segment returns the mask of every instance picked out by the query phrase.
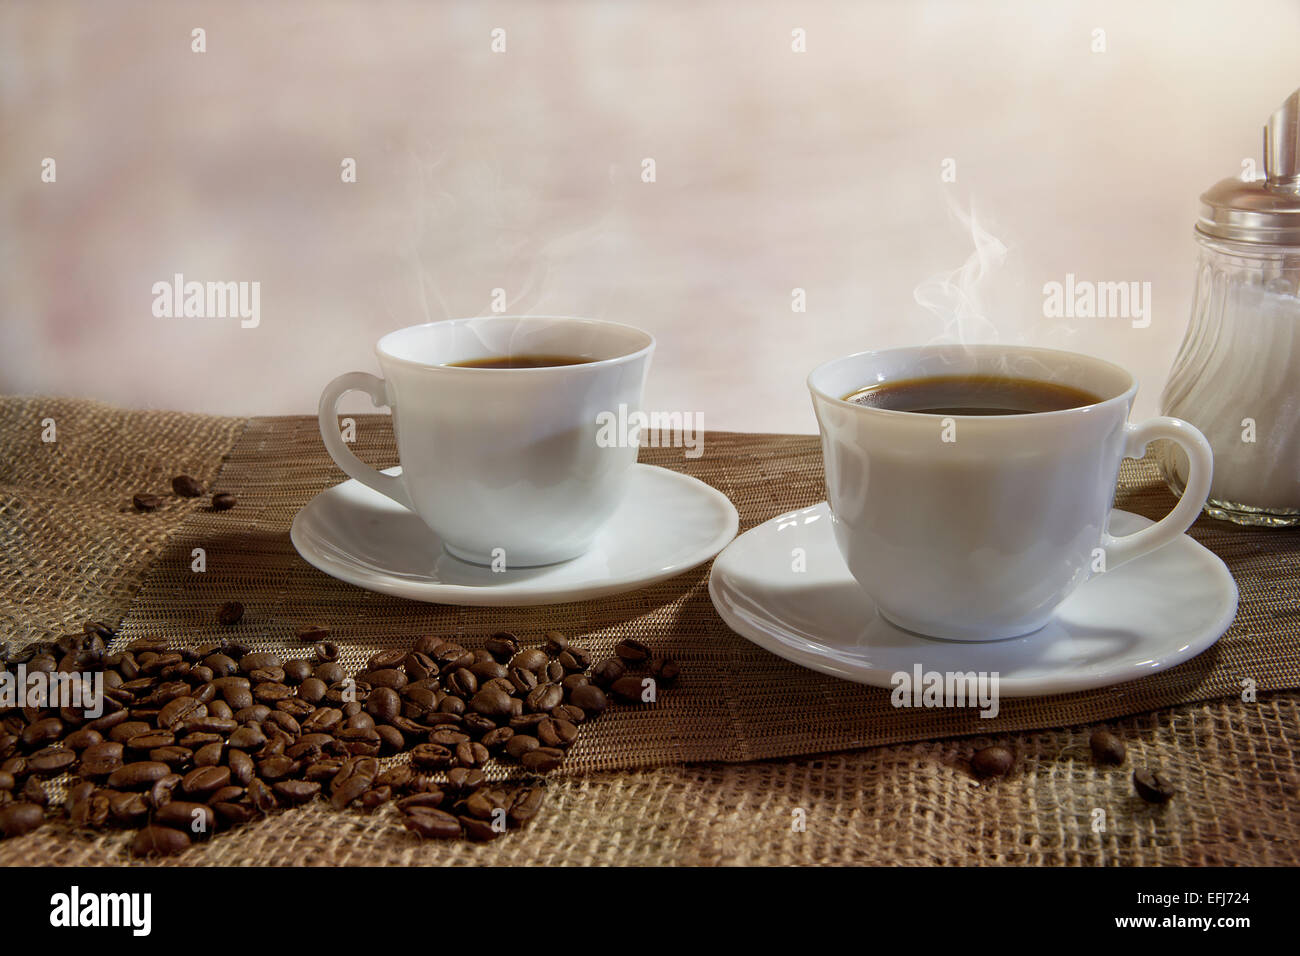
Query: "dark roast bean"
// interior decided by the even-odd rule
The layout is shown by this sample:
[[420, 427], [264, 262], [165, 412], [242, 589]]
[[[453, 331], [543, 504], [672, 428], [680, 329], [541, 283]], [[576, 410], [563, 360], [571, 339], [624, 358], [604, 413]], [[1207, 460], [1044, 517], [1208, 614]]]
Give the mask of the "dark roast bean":
[[271, 704], [293, 696], [294, 691], [285, 684], [273, 682], [265, 682], [254, 685], [253, 696], [255, 701]]
[[571, 673], [565, 675], [560, 682], [561, 686], [566, 694], [570, 694], [579, 687], [592, 683], [590, 676], [584, 673]]
[[563, 691], [559, 684], [547, 683], [539, 686], [528, 693], [525, 703], [528, 710], [537, 713], [548, 713], [554, 707], [563, 701]]
[[201, 766], [186, 774], [181, 785], [182, 789], [187, 795], [205, 799], [213, 793], [229, 784], [231, 777], [230, 768], [222, 766]]
[[222, 788], [211, 794], [208, 800], [208, 806], [218, 802], [233, 802], [239, 800], [245, 794], [245, 787], [233, 784]]
[[78, 751], [82, 751], [95, 744], [101, 743], [104, 739], [98, 731], [83, 727], [67, 735], [63, 741], [64, 745]]
[[491, 717], [505, 717], [511, 714], [511, 699], [509, 695], [497, 687], [488, 687], [476, 693], [470, 702], [470, 706], [475, 712]]
[[446, 786], [448, 790], [458, 796], [463, 796], [483, 785], [487, 780], [482, 770], [476, 768], [456, 767], [447, 772]]
[[172, 770], [187, 769], [193, 764], [194, 751], [180, 746], [163, 746], [149, 751], [149, 760], [167, 764]]
[[[63, 721], [56, 717], [49, 717], [31, 723], [22, 731], [20, 738], [22, 745], [30, 750], [38, 749], [54, 742], [62, 736], [64, 729]], [[148, 729], [148, 725], [143, 725], [144, 729]]]
[[471, 740], [470, 736], [453, 727], [441, 726], [431, 731], [428, 736], [428, 742], [447, 748], [453, 749], [462, 743], [466, 743]]
[[40, 780], [33, 776], [28, 778], [22, 789], [20, 798], [43, 807], [47, 806], [49, 798]]
[[249, 680], [255, 686], [260, 683], [284, 683], [286, 674], [282, 666], [273, 668], [261, 668], [250, 671], [248, 675]]
[[404, 816], [403, 825], [421, 838], [450, 839], [461, 836], [461, 822], [453, 815], [433, 808], [413, 808]]
[[396, 691], [388, 687], [381, 686], [375, 688], [366, 700], [365, 706], [366, 712], [373, 716], [376, 720], [386, 723], [401, 713], [401, 699]]
[[42, 825], [44, 821], [44, 809], [36, 804], [19, 802], [0, 809], [0, 833], [9, 838], [21, 836], [33, 831]]
[[141, 493], [133, 495], [132, 502], [135, 510], [139, 512], [152, 512], [157, 510], [162, 505], [162, 498], [156, 495], [147, 493]]
[[173, 792], [181, 785], [183, 778], [180, 774], [171, 773], [156, 781], [149, 789], [148, 803], [156, 809], [170, 802]]
[[226, 492], [213, 493], [211, 500], [211, 509], [218, 512], [229, 510], [233, 508], [237, 502], [236, 495]]
[[673, 685], [680, 675], [680, 667], [674, 659], [665, 657], [652, 660], [650, 666], [650, 672], [662, 685]]
[[641, 663], [646, 661], [651, 657], [652, 651], [645, 643], [632, 639], [626, 639], [617, 644], [614, 649], [616, 656], [626, 663]]
[[181, 852], [190, 846], [190, 838], [185, 832], [168, 827], [151, 825], [139, 830], [132, 844], [132, 854], [148, 857], [173, 855]]
[[410, 753], [411, 761], [414, 766], [424, 769], [444, 769], [451, 766], [453, 761], [453, 752], [446, 747], [434, 744], [425, 743], [414, 746]]
[[1133, 774], [1133, 782], [1136, 792], [1145, 802], [1156, 804], [1162, 804], [1167, 802], [1177, 793], [1172, 783], [1160, 770], [1150, 769], [1140, 769]]
[[441, 806], [445, 799], [443, 792], [435, 788], [407, 796], [398, 800], [396, 806], [403, 812], [408, 812], [419, 809], [435, 809]]
[[558, 660], [565, 670], [571, 672], [579, 672], [584, 671], [591, 665], [591, 654], [587, 649], [576, 646], [571, 646], [559, 655]]
[[519, 761], [525, 768], [538, 772], [548, 772], [557, 768], [563, 761], [564, 752], [557, 748], [545, 747], [539, 747], [523, 754]]
[[13, 775], [7, 772], [0, 771], [0, 790], [11, 791], [15, 788], [16, 783]]
[[1014, 758], [1010, 750], [1002, 746], [994, 745], [977, 750], [971, 758], [971, 767], [975, 774], [982, 778], [1005, 775], [1011, 768]]
[[231, 773], [231, 780], [241, 786], [247, 787], [255, 775], [255, 766], [250, 756], [242, 750], [232, 748], [227, 755], [227, 764]]
[[195, 802], [174, 800], [169, 802], [155, 811], [154, 822], [159, 825], [173, 828], [193, 835], [206, 836], [216, 829], [216, 814], [211, 806]]
[[274, 793], [269, 786], [260, 779], [255, 777], [249, 784], [247, 789], [250, 802], [259, 813], [267, 813], [277, 808], [278, 802]]
[[578, 733], [577, 727], [568, 720], [548, 718], [539, 724], [538, 731], [538, 738], [544, 746], [564, 748], [570, 746], [576, 738]]
[[478, 692], [478, 679], [472, 671], [464, 668], [458, 668], [445, 679], [445, 686], [449, 692], [467, 699], [472, 697]]
[[181, 497], [192, 498], [201, 496], [204, 492], [202, 485], [195, 479], [188, 475], [183, 474], [174, 477], [171, 482], [174, 493]]
[[517, 638], [508, 632], [499, 632], [494, 634], [485, 641], [485, 649], [499, 662], [508, 662], [513, 656], [519, 652], [519, 644]]
[[549, 630], [544, 636], [544, 642], [543, 647], [546, 652], [553, 655], [557, 655], [568, 649], [569, 645], [567, 637], [561, 632], [557, 630]]
[[303, 681], [298, 689], [298, 697], [313, 705], [318, 704], [323, 700], [328, 688], [326, 682], [314, 676]]
[[613, 682], [608, 690], [621, 701], [628, 703], [641, 703], [644, 689], [641, 676], [627, 675]]
[[575, 724], [582, 723], [586, 718], [586, 713], [580, 708], [571, 704], [562, 704], [552, 709], [550, 716], [554, 718], [567, 720]]
[[1097, 730], [1090, 737], [1090, 748], [1095, 759], [1099, 764], [1110, 765], [1119, 765], [1123, 763], [1126, 757], [1126, 746], [1120, 738], [1105, 730]]
[[283, 666], [283, 680], [289, 684], [299, 685], [312, 676], [313, 666], [310, 662], [304, 659], [296, 659], [285, 662]]
[[217, 766], [222, 762], [224, 755], [224, 745], [218, 741], [204, 745], [196, 750], [194, 756], [194, 764], [196, 768]]
[[66, 771], [76, 763], [77, 757], [75, 751], [61, 747], [48, 747], [28, 757], [28, 768], [29, 772], [41, 777], [55, 776]]
[[607, 706], [607, 699], [605, 693], [597, 686], [593, 684], [578, 687], [570, 696], [570, 702], [575, 706], [582, 709], [586, 714], [595, 715], [603, 714]]
[[81, 775], [88, 778], [105, 777], [122, 766], [122, 745], [110, 740], [106, 740], [101, 743], [91, 745], [82, 751]]
[[126, 826], [136, 826], [143, 825], [148, 819], [151, 808], [144, 795], [136, 792], [114, 794], [109, 797], [109, 810], [112, 817], [119, 823]]
[[247, 751], [255, 751], [267, 742], [267, 738], [260, 728], [254, 725], [246, 725], [238, 728], [230, 735], [227, 742], [230, 747], [236, 748]]
[[472, 841], [481, 842], [496, 839], [502, 832], [487, 821], [477, 819], [471, 816], [463, 815], [458, 818], [466, 834]]
[[331, 636], [331, 632], [328, 627], [320, 625], [316, 625], [306, 627], [297, 633], [298, 640], [307, 643], [319, 643], [328, 640]]
[[139, 761], [127, 764], [110, 773], [108, 777], [108, 786], [113, 789], [126, 790], [144, 789], [172, 773], [171, 769], [167, 764], [156, 761]]
[[469, 670], [480, 682], [485, 683], [496, 678], [505, 678], [509, 672], [509, 668], [505, 665], [492, 660], [475, 662]]
[[238, 803], [215, 802], [210, 805], [219, 820], [229, 825], [238, 825], [250, 822], [257, 817], [258, 811], [250, 805]]
[[464, 742], [455, 747], [455, 757], [458, 766], [471, 768], [483, 766], [489, 758], [489, 751], [479, 742]]
[[[203, 664], [211, 670], [215, 679], [219, 679], [235, 675], [238, 670], [238, 664], [234, 659], [224, 654], [217, 653], [204, 658]], [[243, 681], [242, 686], [248, 688], [247, 681]]]
[[505, 746], [514, 735], [514, 731], [508, 727], [499, 727], [488, 731], [483, 737], [481, 743], [490, 751], [496, 750]]
[[368, 811], [372, 811], [392, 799], [392, 789], [386, 785], [380, 787], [376, 787], [364, 793], [361, 798], [361, 805], [364, 810]]
[[509, 663], [511, 667], [516, 667], [535, 672], [545, 667], [549, 660], [545, 652], [538, 649], [525, 649], [513, 656]]
[[398, 691], [408, 683], [408, 678], [403, 671], [392, 668], [373, 670], [366, 673], [366, 682], [373, 687], [387, 687]]
[[[329, 641], [324, 641], [315, 645], [314, 650], [317, 660], [324, 664], [336, 662], [340, 652], [337, 644]], [[317, 676], [325, 679], [318, 669]], [[338, 673], [342, 674], [341, 667]], [[341, 675], [337, 680], [342, 680]], [[326, 681], [331, 684], [334, 681]]]
[[517, 693], [526, 694], [537, 686], [539, 682], [536, 674], [532, 671], [517, 667], [510, 667], [507, 676]]
[[322, 787], [319, 783], [300, 780], [282, 780], [273, 785], [273, 789], [276, 795], [287, 803], [294, 804], [299, 804], [307, 802], [320, 793]]
[[608, 689], [617, 680], [623, 677], [626, 672], [626, 667], [618, 657], [606, 659], [595, 666], [592, 670], [592, 679], [598, 686]]
[[402, 666], [411, 683], [437, 676], [438, 664], [430, 657], [417, 651], [411, 651], [403, 660]]
[[135, 735], [126, 741], [126, 748], [137, 753], [146, 753], [152, 750], [175, 745], [175, 735], [166, 731], [155, 731], [150, 733]]
[[522, 788], [514, 796], [508, 814], [510, 823], [517, 827], [523, 827], [533, 819], [539, 811], [544, 800], [544, 791], [538, 788]]
[[223, 604], [219, 609], [217, 619], [220, 624], [227, 626], [232, 626], [238, 624], [242, 620], [244, 612], [244, 607], [241, 602], [231, 601]]

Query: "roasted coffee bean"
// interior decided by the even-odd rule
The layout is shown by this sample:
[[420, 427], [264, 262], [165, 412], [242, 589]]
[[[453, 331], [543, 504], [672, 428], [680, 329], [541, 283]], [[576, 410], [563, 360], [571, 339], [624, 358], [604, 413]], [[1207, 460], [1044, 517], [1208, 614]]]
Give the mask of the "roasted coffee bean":
[[401, 713], [401, 699], [397, 692], [391, 688], [381, 686], [374, 689], [367, 699], [365, 705], [366, 712], [373, 716], [376, 720], [386, 723]]
[[460, 815], [459, 820], [466, 836], [476, 842], [484, 842], [496, 839], [502, 832], [490, 822], [466, 815]]
[[465, 712], [466, 705], [464, 700], [453, 695], [448, 694], [440, 699], [438, 704], [437, 711], [440, 714], [446, 714], [459, 716]]
[[511, 667], [516, 667], [535, 672], [545, 667], [549, 661], [547, 654], [543, 651], [538, 649], [522, 650], [512, 657], [509, 663]]
[[172, 772], [166, 763], [155, 761], [137, 761], [123, 766], [108, 775], [108, 786], [113, 789], [126, 790], [134, 790], [145, 789]]
[[218, 820], [225, 824], [233, 826], [248, 823], [257, 817], [258, 811], [250, 805], [241, 803], [215, 802], [208, 804], [215, 813]]
[[34, 776], [27, 779], [19, 796], [23, 799], [45, 808], [50, 800], [41, 781]]
[[366, 670], [377, 670], [394, 668], [402, 662], [408, 652], [402, 649], [384, 649], [374, 653], [367, 659]]
[[227, 755], [227, 765], [230, 770], [232, 781], [243, 787], [247, 787], [255, 775], [255, 766], [250, 756], [242, 750], [232, 748]]
[[96, 778], [106, 777], [123, 766], [124, 745], [120, 743], [108, 741], [90, 745], [82, 751], [80, 772], [83, 777]]
[[471, 768], [483, 766], [489, 760], [489, 751], [479, 742], [464, 742], [455, 747], [455, 758], [458, 766]]
[[422, 769], [445, 769], [451, 766], [454, 758], [453, 752], [446, 747], [429, 743], [425, 743], [414, 746], [410, 753], [411, 761], [413, 765]]
[[206, 799], [213, 793], [229, 784], [231, 777], [230, 768], [222, 766], [201, 766], [186, 774], [181, 785], [183, 792], [193, 797]]
[[[214, 679], [232, 677], [238, 673], [238, 664], [233, 658], [221, 653], [216, 653], [203, 659], [204, 666], [210, 668], [214, 675]], [[246, 680], [240, 679], [244, 688], [249, 688]], [[224, 685], [219, 684], [217, 688], [221, 689]]]
[[498, 632], [489, 637], [484, 643], [485, 649], [499, 662], [508, 662], [513, 656], [519, 652], [519, 644], [517, 638], [509, 632]]
[[379, 786], [387, 786], [397, 790], [403, 790], [407, 788], [415, 773], [409, 765], [399, 765], [382, 771], [376, 778], [375, 783]]
[[480, 690], [494, 687], [499, 689], [508, 696], [513, 696], [516, 692], [515, 686], [506, 678], [493, 678], [480, 684]]
[[562, 704], [552, 709], [550, 716], [554, 718], [567, 720], [572, 723], [579, 724], [585, 721], [586, 717], [586, 713], [580, 708], [571, 704]]
[[320, 793], [322, 786], [318, 783], [300, 780], [282, 780], [273, 785], [273, 789], [276, 795], [287, 803], [294, 804], [301, 804], [307, 802]]
[[607, 698], [604, 692], [597, 686], [593, 684], [588, 684], [575, 689], [570, 696], [570, 701], [573, 706], [580, 708], [585, 714], [594, 715], [602, 714], [607, 707]]
[[572, 744], [578, 735], [578, 728], [568, 720], [549, 718], [538, 725], [538, 738], [544, 746], [566, 748]]
[[616, 656], [626, 663], [638, 664], [649, 660], [652, 654], [651, 650], [645, 643], [632, 639], [626, 639], [617, 644], [614, 649]]
[[652, 660], [650, 666], [650, 673], [663, 685], [673, 685], [680, 675], [680, 667], [674, 659], [665, 657]]
[[15, 788], [16, 782], [14, 776], [7, 772], [0, 771], [0, 790], [11, 791]]
[[328, 627], [320, 625], [312, 625], [304, 628], [297, 633], [297, 639], [305, 643], [319, 643], [328, 640], [331, 636], [331, 632]]
[[255, 685], [259, 683], [284, 683], [286, 674], [282, 666], [272, 668], [260, 668], [249, 672], [248, 676], [250, 681]]
[[385, 687], [399, 690], [408, 683], [408, 678], [403, 671], [393, 668], [368, 671], [364, 680], [373, 688], [378, 687]]
[[44, 809], [36, 804], [22, 802], [18, 802], [0, 809], [0, 834], [7, 838], [12, 838], [24, 835], [35, 830], [44, 823]]
[[181, 785], [183, 778], [180, 774], [171, 773], [154, 782], [149, 789], [148, 803], [155, 809], [165, 805], [171, 800], [173, 792]]
[[550, 630], [545, 633], [544, 638], [543, 648], [548, 654], [557, 655], [568, 649], [569, 643], [566, 635], [557, 630]]
[[63, 740], [64, 745], [78, 751], [83, 751], [90, 746], [103, 742], [103, 737], [99, 732], [92, 729], [83, 727], [67, 735]]
[[1134, 788], [1141, 799], [1149, 803], [1158, 804], [1166, 803], [1177, 793], [1172, 783], [1160, 770], [1150, 769], [1136, 770], [1133, 776]]
[[211, 507], [213, 511], [221, 512], [232, 509], [236, 505], [237, 501], [235, 494], [225, 492], [213, 493], [211, 500]]
[[266, 719], [272, 711], [268, 706], [261, 704], [255, 704], [235, 711], [234, 718], [238, 724], [259, 724]]
[[298, 688], [298, 694], [299, 698], [313, 705], [318, 704], [323, 700], [328, 688], [326, 683], [318, 677], [313, 676], [303, 681]]
[[155, 512], [161, 505], [163, 500], [159, 496], [147, 493], [140, 493], [133, 496], [132, 501], [135, 510], [139, 512]]
[[438, 671], [438, 664], [428, 655], [413, 650], [403, 659], [402, 666], [410, 682], [416, 682], [428, 679], [432, 677], [436, 678]]
[[567, 676], [568, 672], [562, 662], [558, 660], [549, 661], [545, 668], [541, 669], [538, 673], [539, 678], [552, 683], [560, 683]]
[[458, 668], [447, 677], [444, 683], [448, 691], [466, 699], [473, 697], [478, 692], [478, 679], [472, 671], [464, 668]]
[[971, 766], [974, 773], [981, 778], [986, 778], [1005, 775], [1011, 768], [1014, 760], [1012, 752], [1008, 748], [998, 745], [994, 745], [977, 750], [971, 758]]
[[208, 835], [216, 829], [217, 819], [213, 806], [188, 801], [174, 800], [155, 811], [154, 822], [159, 825], [169, 827], [202, 837]]
[[109, 798], [109, 811], [114, 820], [125, 826], [137, 826], [142, 825], [148, 820], [151, 808], [143, 794], [134, 792], [113, 794]]
[[525, 703], [528, 710], [537, 713], [548, 713], [554, 707], [563, 701], [563, 691], [559, 684], [547, 683], [539, 686], [528, 693]]
[[556, 769], [563, 761], [563, 751], [553, 747], [539, 747], [525, 753], [520, 759], [521, 764], [527, 769], [543, 773]]
[[[209, 715], [199, 718], [193, 718], [185, 721], [175, 730], [179, 734], [193, 735], [204, 734], [217, 735], [217, 739], [234, 732], [240, 726], [234, 718], [220, 718]], [[186, 746], [193, 746], [193, 744], [187, 744], [183, 739], [178, 742]], [[202, 740], [199, 744], [210, 742], [210, 740]]]
[[204, 732], [188, 733], [178, 739], [177, 745], [185, 747], [192, 750], [196, 750], [201, 747], [211, 743], [220, 743], [223, 737], [219, 734]]
[[270, 682], [256, 683], [253, 689], [253, 696], [255, 701], [271, 704], [292, 697], [294, 693], [293, 689], [283, 683]]
[[560, 682], [561, 686], [566, 694], [570, 694], [579, 687], [592, 683], [590, 676], [584, 673], [571, 673], [565, 675]]
[[238, 624], [242, 620], [244, 612], [244, 607], [241, 602], [231, 601], [223, 604], [219, 609], [217, 618], [219, 623], [226, 626], [232, 626]]
[[[30, 750], [41, 748], [56, 741], [62, 736], [64, 729], [63, 721], [56, 717], [51, 717], [38, 720], [30, 724], [22, 731], [20, 738], [22, 745]], [[149, 729], [147, 724], [142, 726], [145, 730]]]
[[476, 768], [456, 767], [447, 772], [446, 788], [455, 796], [462, 797], [482, 786], [487, 780], [482, 770]]
[[591, 665], [591, 654], [587, 649], [572, 645], [558, 656], [558, 660], [565, 670], [571, 672], [583, 672]]
[[188, 769], [192, 766], [194, 758], [194, 752], [188, 748], [172, 745], [155, 748], [148, 752], [149, 760], [167, 764], [173, 770]]
[[[332, 663], [336, 662], [340, 652], [337, 644], [329, 641], [325, 641], [316, 644], [314, 650], [317, 660], [323, 663]], [[326, 679], [317, 669], [317, 676]], [[338, 671], [342, 675], [342, 668]], [[341, 676], [336, 680], [342, 680]], [[328, 684], [334, 681], [327, 681]]]
[[392, 799], [392, 789], [387, 786], [380, 786], [367, 791], [361, 796], [361, 805], [364, 810], [368, 811], [372, 811]]
[[163, 706], [158, 715], [158, 722], [160, 726], [172, 729], [189, 719], [207, 716], [208, 708], [193, 697], [181, 696], [173, 699]]
[[416, 807], [405, 814], [403, 821], [404, 826], [421, 838], [448, 839], [459, 837], [461, 833], [461, 824], [456, 816], [437, 809]]
[[277, 713], [292, 717], [298, 720], [304, 719], [316, 709], [313, 705], [298, 697], [291, 697], [275, 702], [273, 713]]
[[28, 771], [40, 777], [47, 777], [56, 776], [70, 769], [77, 759], [75, 751], [61, 747], [47, 747], [28, 757]]
[[538, 676], [532, 671], [517, 667], [510, 667], [507, 676], [517, 693], [526, 694], [538, 686]]
[[224, 746], [219, 740], [202, 746], [195, 751], [194, 758], [194, 764], [196, 768], [217, 766], [222, 762], [224, 755]]
[[535, 713], [512, 716], [509, 722], [509, 726], [517, 733], [534, 733], [540, 722], [546, 718], [547, 714]]
[[396, 804], [399, 810], [406, 812], [418, 809], [435, 809], [441, 806], [445, 799], [445, 794], [436, 788], [431, 789], [412, 794], [398, 800]]
[[512, 712], [510, 696], [499, 688], [494, 686], [483, 689], [473, 696], [470, 702], [470, 706], [475, 712], [491, 717], [508, 717]]
[[255, 725], [249, 724], [237, 728], [229, 737], [227, 742], [230, 747], [236, 748], [246, 751], [255, 751], [266, 743], [267, 739], [261, 728]]
[[514, 731], [508, 727], [497, 727], [487, 732], [483, 737], [481, 743], [490, 751], [497, 750], [505, 746], [510, 739], [514, 736]]
[[313, 669], [312, 663], [304, 659], [296, 659], [285, 662], [282, 672], [282, 679], [289, 684], [299, 685], [311, 677]]
[[634, 675], [626, 675], [613, 682], [609, 689], [620, 701], [627, 703], [643, 703], [642, 695], [645, 689], [642, 678]]
[[469, 735], [450, 727], [437, 727], [429, 733], [428, 742], [447, 748], [453, 749], [463, 743], [468, 743], [471, 739]]
[[188, 475], [182, 474], [173, 478], [171, 483], [174, 493], [181, 497], [192, 498], [201, 496], [204, 492], [202, 485], [195, 479]]
[[174, 855], [181, 852], [190, 846], [191, 841], [187, 833], [170, 827], [152, 825], [139, 830], [132, 844], [132, 853], [137, 856], [149, 857]]
[[208, 806], [218, 802], [233, 802], [239, 800], [245, 794], [245, 788], [238, 785], [232, 784], [215, 791], [208, 799]]
[[301, 727], [305, 733], [328, 733], [341, 726], [343, 722], [343, 713], [341, 709], [330, 707], [323, 707], [316, 710], [302, 722]]
[[278, 802], [272, 789], [261, 779], [255, 777], [248, 786], [247, 791], [251, 805], [260, 813], [268, 813], [278, 807]]
[[622, 661], [616, 657], [603, 660], [592, 669], [592, 679], [598, 686], [608, 689], [617, 680], [623, 677], [626, 672], [626, 668]]
[[1126, 746], [1120, 738], [1105, 730], [1097, 730], [1091, 735], [1089, 743], [1094, 758], [1099, 764], [1110, 765], [1119, 765], [1123, 763], [1126, 757]]
[[508, 813], [509, 822], [516, 827], [526, 826], [538, 813], [544, 800], [544, 791], [538, 788], [527, 787], [520, 790], [514, 794]]

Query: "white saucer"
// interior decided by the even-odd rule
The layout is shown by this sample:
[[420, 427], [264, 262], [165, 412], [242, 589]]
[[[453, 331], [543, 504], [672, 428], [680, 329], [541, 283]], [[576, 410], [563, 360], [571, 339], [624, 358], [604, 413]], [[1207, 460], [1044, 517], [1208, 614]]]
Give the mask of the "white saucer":
[[[889, 688], [895, 672], [913, 673], [918, 663], [925, 672], [998, 672], [1001, 697], [1029, 697], [1093, 689], [1140, 678], [1188, 660], [1214, 644], [1235, 618], [1238, 596], [1236, 584], [1222, 560], [1187, 536], [1110, 572], [1095, 575], [1065, 600], [1048, 626], [1028, 636], [987, 643], [947, 642], [904, 631], [879, 616], [873, 603], [849, 573], [834, 542], [828, 505], [824, 503], [775, 518], [739, 536], [713, 563], [709, 591], [718, 613], [734, 631], [773, 653], [804, 666], [859, 683]], [[1113, 509], [1110, 518], [1111, 533], [1128, 533], [1152, 523], [1139, 516]], [[792, 549], [805, 549], [806, 571], [792, 571]]]
[[425, 602], [485, 606], [524, 606], [577, 601], [639, 588], [671, 577], [709, 560], [734, 538], [738, 527], [737, 511], [725, 495], [697, 479], [654, 466], [636, 464], [627, 497], [586, 554], [559, 564], [494, 572], [490, 568], [466, 563], [445, 553], [439, 538], [414, 513], [352, 479], [315, 496], [294, 518], [289, 536], [302, 558], [329, 575], [365, 589]]

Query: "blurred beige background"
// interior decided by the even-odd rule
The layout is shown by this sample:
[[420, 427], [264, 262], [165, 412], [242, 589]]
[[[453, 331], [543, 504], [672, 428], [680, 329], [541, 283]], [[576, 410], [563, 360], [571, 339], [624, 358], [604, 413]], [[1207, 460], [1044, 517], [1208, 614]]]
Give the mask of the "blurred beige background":
[[[1262, 122], [1300, 82], [1300, 3], [1263, 0], [1248, 7], [1195, 2], [736, 3], [679, 3], [20, 3], [0, 2], [0, 392], [88, 395], [120, 404], [242, 414], [311, 412], [327, 379], [353, 367], [377, 372], [371, 344], [384, 331], [428, 319], [489, 313], [498, 287], [514, 312], [592, 314], [642, 325], [660, 340], [646, 406], [702, 413], [707, 428], [815, 431], [803, 380], [812, 365], [846, 351], [928, 341], [944, 334], [1078, 349], [1129, 364], [1144, 381], [1138, 412], [1151, 412], [1183, 331], [1190, 299], [1197, 195], [1259, 153]], [[984, 320], [955, 323], [918, 306], [913, 289], [932, 275], [960, 269], [974, 247], [958, 215], [971, 208], [1008, 251], [978, 289]], [[1138, 330], [1127, 319], [1044, 319], [1042, 285], [1070, 274], [1093, 281], [1151, 281], [1152, 324]], [[244, 330], [237, 319], [154, 318], [152, 285], [180, 272], [189, 280], [261, 282], [260, 326]], [[356, 158], [358, 182], [340, 182], [343, 158]], [[193, 28], [206, 30], [206, 53], [190, 52]], [[807, 312], [791, 311], [792, 289], [806, 289]], [[57, 182], [40, 181], [44, 158], [57, 161]], [[655, 159], [657, 182], [640, 181], [645, 157]], [[792, 51], [793, 30], [806, 31], [806, 53]], [[505, 30], [506, 52], [490, 49], [495, 28]], [[955, 159], [956, 183], [940, 178], [946, 158]], [[1106, 52], [1092, 52], [1096, 29], [1105, 30]]]

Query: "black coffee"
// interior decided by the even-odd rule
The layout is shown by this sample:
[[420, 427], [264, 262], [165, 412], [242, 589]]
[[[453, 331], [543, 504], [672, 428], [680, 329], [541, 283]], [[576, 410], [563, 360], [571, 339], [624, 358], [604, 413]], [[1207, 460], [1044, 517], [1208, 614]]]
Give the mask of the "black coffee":
[[550, 354], [500, 356], [449, 363], [450, 367], [494, 369], [519, 369], [567, 366], [585, 364], [594, 361], [594, 359], [578, 356]]
[[1098, 396], [1071, 386], [1037, 380], [990, 375], [955, 375], [929, 377], [877, 384], [853, 391], [843, 397], [845, 401], [873, 408], [941, 415], [1009, 415], [1056, 411], [1094, 404], [1101, 400]]

